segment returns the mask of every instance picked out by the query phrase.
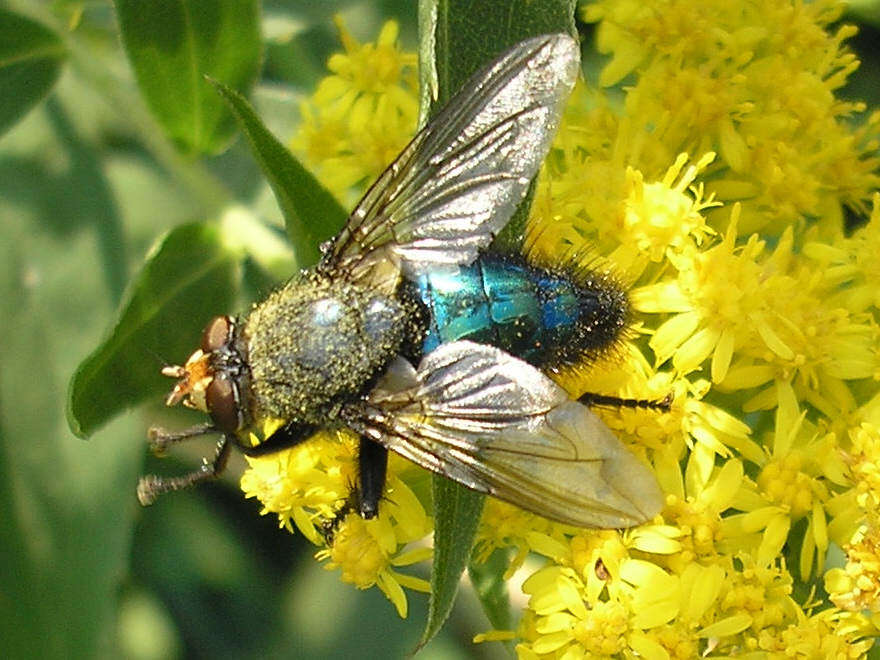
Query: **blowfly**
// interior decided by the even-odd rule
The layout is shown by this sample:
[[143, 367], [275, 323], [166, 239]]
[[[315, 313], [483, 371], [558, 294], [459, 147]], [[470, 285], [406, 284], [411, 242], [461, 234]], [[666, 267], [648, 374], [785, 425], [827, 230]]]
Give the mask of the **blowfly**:
[[[338, 235], [324, 246], [319, 264], [298, 274], [241, 317], [219, 316], [207, 325], [198, 348], [183, 366], [167, 367], [163, 373], [179, 380], [167, 400], [207, 412], [211, 422], [182, 432], [151, 431], [155, 448], [206, 433], [220, 436], [215, 456], [194, 473], [176, 478], [143, 477], [137, 490], [142, 504], [150, 504], [158, 494], [218, 476], [233, 444], [249, 455], [267, 454], [303, 442], [319, 429], [346, 427], [360, 435], [356, 509], [365, 518], [376, 516], [382, 495], [389, 450], [469, 488], [498, 497], [546, 517], [578, 526], [616, 528], [637, 525], [657, 514], [663, 499], [651, 471], [631, 454], [583, 403], [572, 399], [545, 374], [600, 353], [618, 341], [626, 325], [628, 309], [625, 292], [609, 278], [572, 264], [541, 268], [522, 257], [496, 255], [486, 250], [521, 202], [548, 151], [579, 70], [579, 47], [569, 35], [555, 34], [524, 40], [472, 76], [455, 97], [425, 126], [365, 194]], [[256, 447], [247, 442], [248, 431], [269, 417], [286, 423]]]

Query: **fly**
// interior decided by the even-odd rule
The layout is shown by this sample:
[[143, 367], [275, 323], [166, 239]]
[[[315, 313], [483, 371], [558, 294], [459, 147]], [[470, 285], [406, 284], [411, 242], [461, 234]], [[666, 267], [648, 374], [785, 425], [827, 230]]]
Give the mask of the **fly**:
[[[179, 380], [166, 401], [208, 412], [211, 422], [179, 432], [151, 430], [154, 449], [203, 434], [220, 434], [215, 456], [194, 473], [174, 478], [145, 476], [137, 487], [141, 504], [149, 504], [160, 494], [218, 476], [233, 445], [252, 457], [303, 443], [318, 429], [348, 427], [359, 435], [359, 476], [354, 506], [365, 519], [376, 516], [385, 483], [388, 449], [476, 491], [490, 494], [552, 519], [578, 526], [616, 528], [642, 523], [658, 513], [663, 499], [654, 477], [583, 403], [652, 404], [589, 395], [575, 402], [545, 374], [613, 347], [625, 328], [628, 309], [625, 291], [607, 277], [567, 264], [542, 269], [520, 257], [501, 257], [484, 251], [523, 199], [549, 148], [579, 70], [579, 44], [566, 34], [555, 34], [524, 40], [471, 77], [458, 94], [417, 135], [365, 194], [339, 234], [323, 247], [317, 266], [302, 272], [241, 317], [220, 316], [209, 322], [198, 348], [183, 366], [167, 367], [163, 373]], [[248, 431], [267, 417], [287, 422], [256, 447], [246, 440]]]

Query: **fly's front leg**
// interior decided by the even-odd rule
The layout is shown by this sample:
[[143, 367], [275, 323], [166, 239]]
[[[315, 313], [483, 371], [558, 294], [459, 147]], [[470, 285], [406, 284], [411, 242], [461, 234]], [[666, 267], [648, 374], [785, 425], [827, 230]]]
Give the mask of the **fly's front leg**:
[[155, 475], [146, 475], [139, 480], [137, 491], [138, 499], [143, 506], [147, 506], [153, 503], [158, 496], [163, 493], [187, 488], [203, 481], [215, 479], [221, 474], [227, 465], [230, 448], [229, 438], [225, 434], [218, 442], [213, 460], [204, 459], [199, 469], [187, 474], [177, 477], [168, 478]]
[[[248, 456], [258, 456], [278, 451], [295, 445], [309, 438], [314, 431], [315, 427], [291, 423], [283, 427], [258, 446], [245, 445], [236, 434], [224, 434], [218, 442], [213, 460], [205, 459], [198, 470], [176, 477], [162, 477], [155, 475], [146, 475], [140, 479], [137, 489], [138, 499], [143, 506], [151, 505], [160, 494], [190, 487], [200, 482], [215, 479], [223, 472], [227, 464], [231, 445], [235, 444]], [[191, 438], [217, 432], [217, 428], [212, 424], [201, 424], [179, 432], [169, 432], [159, 428], [150, 428], [149, 435], [152, 450], [157, 453], [164, 453], [168, 446]]]
[[317, 426], [292, 422], [282, 427], [258, 445], [254, 446], [245, 444], [235, 435], [234, 440], [242, 452], [248, 456], [254, 457], [266, 455], [296, 446], [309, 439], [316, 432]]
[[204, 423], [176, 432], [168, 431], [160, 427], [151, 427], [148, 431], [148, 437], [151, 449], [156, 455], [160, 455], [164, 454], [169, 446], [189, 439], [218, 432], [218, 429], [211, 423]]

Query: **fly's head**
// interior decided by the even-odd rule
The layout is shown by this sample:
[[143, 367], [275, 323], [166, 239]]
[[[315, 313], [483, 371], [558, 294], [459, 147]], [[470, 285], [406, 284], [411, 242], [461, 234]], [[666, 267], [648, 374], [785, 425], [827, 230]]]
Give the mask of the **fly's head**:
[[163, 375], [179, 379], [166, 400], [166, 405], [173, 406], [179, 403], [188, 408], [200, 410], [210, 415], [216, 430], [225, 433], [236, 433], [245, 427], [248, 422], [246, 395], [248, 389], [247, 366], [238, 345], [236, 320], [228, 316], [218, 316], [211, 320], [203, 332], [200, 347], [192, 354], [184, 365], [166, 366], [162, 371]]

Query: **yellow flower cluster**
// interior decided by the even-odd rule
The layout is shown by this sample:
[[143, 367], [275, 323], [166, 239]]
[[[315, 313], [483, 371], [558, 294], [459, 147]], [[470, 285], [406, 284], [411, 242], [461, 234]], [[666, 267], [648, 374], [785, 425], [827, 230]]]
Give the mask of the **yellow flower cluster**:
[[846, 205], [863, 212], [871, 190], [877, 187], [876, 133], [880, 115], [876, 113], [856, 131], [844, 120], [865, 109], [864, 104], [843, 101], [833, 95], [858, 66], [858, 59], [842, 45], [855, 29], [845, 25], [828, 34], [827, 28], [839, 18], [845, 4], [837, 0], [744, 2], [661, 0], [647, 4], [638, 0], [599, 0], [583, 6], [583, 19], [598, 23], [598, 48], [612, 57], [599, 78], [602, 87], [633, 83], [623, 103], [626, 129], [606, 139], [618, 159], [652, 177], [658, 176], [678, 153], [701, 154], [713, 149], [723, 156], [707, 178], [707, 189], [724, 202], [742, 201], [741, 232], [762, 231], [772, 235], [809, 217], [833, 232]]
[[[340, 569], [342, 581], [363, 589], [377, 585], [392, 602], [401, 616], [406, 616], [408, 605], [402, 586], [426, 593], [431, 588], [426, 580], [398, 572], [397, 568], [425, 561], [432, 556], [431, 548], [423, 543], [409, 549], [409, 544], [426, 538], [432, 531], [432, 522], [408, 484], [418, 482], [408, 474], [421, 471], [403, 459], [393, 456], [390, 461], [385, 496], [378, 516], [368, 522], [345, 509], [357, 477], [357, 438], [349, 432], [320, 432], [307, 442], [290, 449], [254, 458], [247, 457], [249, 465], [241, 480], [241, 487], [248, 497], [256, 497], [262, 504], [262, 514], [276, 514], [281, 526], [293, 532], [293, 525], [315, 545], [326, 546], [316, 555], [328, 570]], [[261, 437], [268, 437], [278, 425], [268, 422], [262, 430]]]
[[401, 52], [397, 46], [398, 24], [392, 21], [384, 24], [376, 43], [360, 44], [349, 32], [338, 16], [336, 22], [345, 52], [332, 55], [327, 65], [332, 74], [323, 79], [314, 94], [300, 105], [302, 123], [291, 144], [295, 152], [305, 160], [325, 187], [347, 204], [354, 203], [354, 186], [370, 184], [413, 137], [418, 121], [418, 104], [415, 54]]
[[[598, 24], [600, 50], [611, 55], [596, 89], [578, 84], [536, 190], [527, 245], [530, 258], [543, 262], [589, 249], [590, 263], [607, 265], [617, 279], [632, 284], [633, 338], [600, 363], [553, 375], [574, 395], [589, 391], [634, 398], [673, 399], [669, 412], [632, 408], [596, 410], [610, 428], [653, 468], [666, 497], [664, 511], [648, 524], [625, 532], [575, 529], [488, 499], [477, 538], [476, 557], [484, 560], [497, 548], [514, 549], [508, 573], [530, 571], [522, 587], [527, 599], [518, 630], [486, 632], [479, 640], [516, 639], [519, 658], [862, 657], [880, 630], [880, 297], [880, 210], [877, 114], [865, 118], [863, 104], [842, 101], [833, 95], [859, 63], [842, 42], [854, 32], [847, 26], [828, 32], [842, 5], [832, 0], [747, 2], [598, 0], [583, 7], [582, 18]], [[357, 44], [341, 25], [345, 53], [330, 60], [332, 73], [303, 107], [303, 124], [293, 143], [326, 186], [341, 196], [376, 175], [397, 152], [417, 125], [413, 57], [396, 50], [396, 25], [388, 23], [375, 44]], [[388, 493], [377, 520], [364, 522], [352, 515], [333, 524], [333, 541], [318, 555], [360, 589], [375, 584], [405, 613], [404, 587], [424, 590], [426, 584], [394, 569], [429, 556], [430, 505], [425, 473], [402, 460], [391, 460]], [[356, 463], [352, 439], [324, 436], [287, 452], [252, 460], [241, 487], [290, 528], [291, 521], [319, 546], [328, 538], [327, 526], [348, 497]], [[849, 234], [842, 223], [846, 207], [863, 223]]]

